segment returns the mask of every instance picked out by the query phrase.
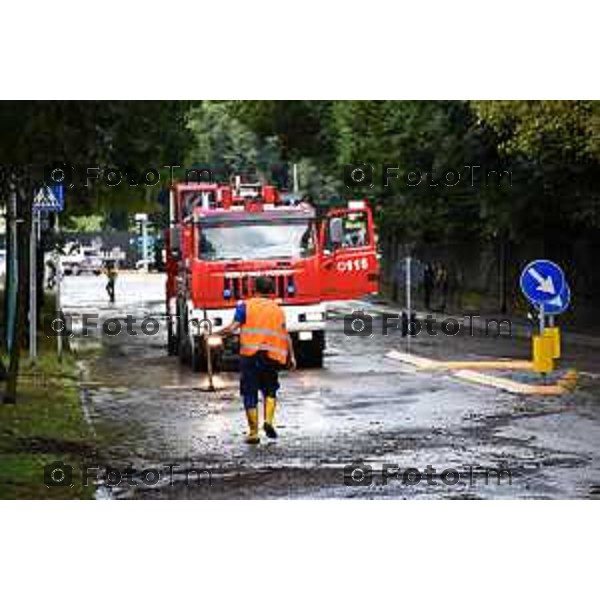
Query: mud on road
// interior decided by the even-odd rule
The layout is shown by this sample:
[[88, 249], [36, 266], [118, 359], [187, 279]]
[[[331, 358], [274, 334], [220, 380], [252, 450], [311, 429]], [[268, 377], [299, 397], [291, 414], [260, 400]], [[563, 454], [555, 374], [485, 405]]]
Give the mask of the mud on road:
[[[76, 346], [95, 346], [99, 352], [84, 361], [85, 381], [82, 387], [82, 400], [99, 445], [99, 470], [106, 478], [106, 466], [122, 473], [129, 466], [131, 483], [113, 485], [100, 481], [97, 497], [124, 498], [592, 498], [600, 495], [600, 426], [599, 379], [589, 376], [575, 392], [556, 397], [523, 397], [458, 381], [447, 373], [419, 371], [384, 357], [390, 349], [403, 349], [406, 342], [397, 332], [365, 338], [345, 336], [342, 320], [329, 320], [325, 369], [284, 373], [276, 422], [281, 437], [252, 448], [244, 444], [245, 420], [238, 393], [237, 372], [221, 372], [216, 378], [216, 391], [208, 393], [205, 375], [192, 373], [166, 354], [166, 327], [162, 327], [156, 335], [98, 335], [74, 338]], [[66, 277], [64, 289], [66, 311], [76, 318], [85, 312], [101, 314], [101, 319], [133, 315], [139, 319], [163, 314], [164, 280], [160, 275], [129, 275], [118, 278], [116, 305], [106, 303], [103, 278]], [[474, 337], [420, 336], [412, 340], [411, 349], [415, 354], [456, 359], [505, 356], [527, 357], [528, 347], [524, 340]], [[350, 464], [361, 467], [364, 479], [358, 483], [348, 477]], [[510, 475], [497, 476], [498, 467], [508, 469]], [[416, 483], [415, 470], [422, 474]]]

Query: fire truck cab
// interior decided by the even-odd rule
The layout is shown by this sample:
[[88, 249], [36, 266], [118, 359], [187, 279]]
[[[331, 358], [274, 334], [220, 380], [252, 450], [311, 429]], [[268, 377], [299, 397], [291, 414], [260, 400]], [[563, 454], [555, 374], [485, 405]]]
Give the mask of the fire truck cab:
[[[275, 285], [274, 299], [281, 304], [286, 314], [288, 330], [292, 338], [299, 366], [322, 367], [325, 344], [326, 302], [334, 300], [353, 299], [378, 290], [379, 270], [372, 213], [366, 201], [350, 202], [347, 207], [334, 209], [319, 218], [315, 207], [306, 203], [290, 206], [280, 204], [278, 190], [269, 186], [245, 184], [237, 180], [228, 185], [199, 183], [175, 184], [171, 191], [171, 226], [165, 237], [167, 242], [167, 286], [168, 350], [199, 371], [206, 366], [207, 345], [214, 340], [208, 336], [231, 322], [237, 303], [253, 295], [255, 279], [259, 276], [271, 276]], [[227, 347], [212, 347], [213, 365], [227, 352], [236, 352], [237, 340], [227, 341]]]

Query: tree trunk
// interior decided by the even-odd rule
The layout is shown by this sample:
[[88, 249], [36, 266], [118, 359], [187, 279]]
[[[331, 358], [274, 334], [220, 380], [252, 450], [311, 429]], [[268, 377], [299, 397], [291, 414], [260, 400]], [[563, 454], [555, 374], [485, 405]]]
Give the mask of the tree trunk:
[[29, 260], [29, 251], [31, 228], [31, 209], [33, 194], [33, 188], [31, 178], [27, 175], [17, 182], [17, 267], [18, 277], [16, 326], [13, 330], [13, 337], [10, 352], [4, 403], [16, 403], [17, 395], [18, 379], [21, 349], [26, 348], [28, 340], [28, 332]]
[[2, 318], [0, 325], [0, 334], [2, 338], [0, 341], [0, 382], [6, 380], [6, 368], [3, 359], [3, 355], [6, 347], [5, 343], [6, 339], [6, 330], [7, 300], [8, 296], [6, 288], [10, 277], [9, 266], [10, 257], [8, 251], [10, 246], [9, 227], [7, 226], [8, 220], [8, 207], [9, 189], [7, 183], [5, 172], [0, 165], [0, 206], [5, 206], [5, 232], [5, 243], [7, 251], [5, 258], [5, 271], [3, 295], [3, 304], [0, 315]]
[[14, 403], [16, 394], [16, 377], [14, 369], [11, 374], [11, 349], [17, 345], [17, 323], [16, 308], [17, 304], [16, 297], [16, 273], [15, 265], [18, 259], [15, 237], [12, 229], [17, 217], [16, 210], [15, 190], [13, 173], [6, 173], [5, 186], [7, 197], [7, 235], [6, 272], [4, 296], [5, 300], [4, 307], [4, 326], [6, 345], [6, 353], [8, 357], [8, 370], [4, 369], [4, 376], [6, 380], [6, 393], [3, 398], [3, 403]]
[[9, 329], [8, 325], [9, 311], [9, 301], [10, 293], [9, 286], [12, 279], [12, 237], [11, 224], [13, 216], [11, 209], [11, 192], [8, 175], [3, 171], [2, 176], [0, 191], [2, 195], [2, 200], [5, 204], [5, 245], [6, 249], [4, 286], [3, 305], [2, 346], [8, 354], [7, 338]]

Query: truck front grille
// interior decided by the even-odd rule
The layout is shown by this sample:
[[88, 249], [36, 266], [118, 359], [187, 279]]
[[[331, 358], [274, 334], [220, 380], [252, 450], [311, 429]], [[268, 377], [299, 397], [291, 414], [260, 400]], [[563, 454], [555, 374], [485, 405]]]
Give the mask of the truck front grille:
[[[230, 290], [225, 296], [237, 300], [245, 299], [251, 297], [254, 293], [256, 276], [239, 276], [234, 277], [224, 277], [224, 291]], [[275, 275], [270, 277], [274, 280], [276, 296], [283, 299], [293, 297], [296, 293], [293, 275]]]

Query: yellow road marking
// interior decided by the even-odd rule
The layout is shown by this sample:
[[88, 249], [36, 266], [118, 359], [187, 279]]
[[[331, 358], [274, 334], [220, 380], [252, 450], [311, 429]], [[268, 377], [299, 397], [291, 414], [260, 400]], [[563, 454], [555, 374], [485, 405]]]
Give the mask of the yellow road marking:
[[485, 361], [440, 361], [437, 368], [458, 369], [485, 370], [493, 369], [492, 370], [500, 369], [513, 370], [532, 370], [532, 362], [527, 360], [517, 360], [505, 359], [507, 360]]
[[466, 361], [441, 361], [392, 350], [386, 356], [389, 358], [410, 364], [421, 369], [448, 369], [453, 370], [457, 369], [492, 370], [502, 369], [511, 370], [532, 370], [532, 362], [527, 360], [504, 359], [496, 360]]
[[386, 356], [393, 359], [410, 364], [416, 367], [424, 369], [428, 369], [437, 368], [436, 366], [438, 362], [432, 359], [417, 356], [412, 354], [404, 353], [395, 350], [391, 350]]
[[558, 395], [565, 392], [565, 388], [559, 384], [551, 385], [539, 385], [516, 382], [506, 378], [494, 376], [466, 369], [455, 371], [452, 375], [460, 379], [470, 382], [484, 385], [517, 394], [538, 395]]
[[558, 381], [551, 385], [522, 383], [503, 377], [477, 372], [479, 370], [532, 370], [532, 361], [508, 359], [491, 361], [440, 361], [393, 350], [387, 353], [386, 357], [409, 364], [421, 370], [449, 370], [450, 374], [464, 381], [501, 389], [510, 393], [532, 395], [558, 395], [571, 390], [575, 387], [578, 375], [576, 371], [570, 370]]

